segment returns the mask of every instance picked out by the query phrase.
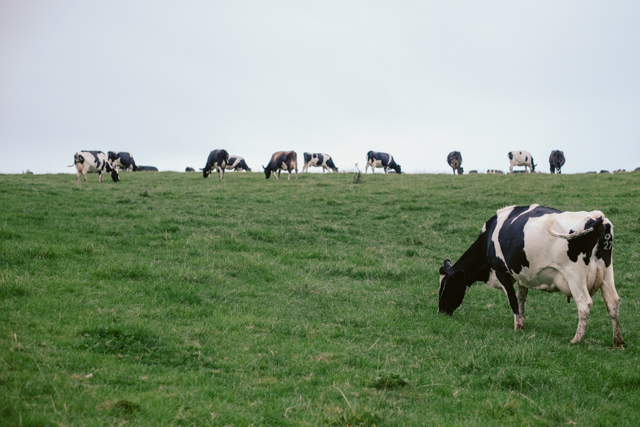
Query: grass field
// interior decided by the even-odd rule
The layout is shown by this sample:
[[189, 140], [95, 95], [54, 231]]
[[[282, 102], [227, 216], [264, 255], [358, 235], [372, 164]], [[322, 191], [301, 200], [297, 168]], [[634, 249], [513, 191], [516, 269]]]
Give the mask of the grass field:
[[[304, 174], [297, 180], [265, 180], [263, 174], [228, 173], [224, 182], [198, 174], [164, 173], [121, 173], [121, 182], [98, 184], [94, 174], [87, 183], [77, 184], [75, 175], [0, 175], [0, 425], [25, 426], [56, 425], [305, 426], [536, 425], [623, 426], [640, 425], [639, 301], [640, 221], [640, 173], [596, 175], [366, 175], [362, 183], [353, 184], [353, 174]], [[482, 284], [474, 285], [453, 318], [437, 314], [438, 269], [445, 257], [455, 261], [476, 238], [484, 222], [503, 206], [534, 203], [566, 210], [602, 210], [615, 225], [614, 264], [626, 350], [614, 350], [611, 324], [599, 292], [595, 298], [584, 342], [570, 345], [578, 320], [576, 307], [561, 295], [530, 291], [525, 330], [513, 332], [513, 318], [505, 295]]]

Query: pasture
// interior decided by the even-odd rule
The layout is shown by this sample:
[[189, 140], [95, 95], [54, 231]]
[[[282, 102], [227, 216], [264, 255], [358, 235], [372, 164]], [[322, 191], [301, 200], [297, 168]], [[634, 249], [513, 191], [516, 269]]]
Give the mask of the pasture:
[[[89, 183], [77, 184], [75, 175], [0, 175], [0, 425], [59, 425], [298, 426], [545, 425], [622, 426], [640, 423], [640, 367], [639, 351], [640, 173], [589, 175], [367, 175], [356, 185], [351, 174], [300, 174], [300, 180], [265, 180], [262, 173], [227, 173], [223, 182], [214, 176], [204, 181], [201, 173], [122, 173], [120, 183], [98, 184], [96, 174], [89, 175]], [[530, 291], [524, 331], [515, 331], [506, 295], [481, 284], [474, 285], [453, 318], [437, 314], [438, 270], [445, 257], [455, 262], [476, 238], [483, 224], [500, 207], [535, 203], [564, 210], [602, 210], [615, 226], [613, 255], [625, 350], [614, 350], [610, 320], [598, 291], [583, 343], [570, 345], [578, 320], [576, 306], [561, 295]]]

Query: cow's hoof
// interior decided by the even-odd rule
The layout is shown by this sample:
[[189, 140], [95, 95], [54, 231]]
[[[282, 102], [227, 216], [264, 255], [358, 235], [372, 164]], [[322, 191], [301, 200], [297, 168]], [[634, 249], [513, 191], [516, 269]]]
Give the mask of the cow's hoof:
[[572, 344], [576, 344], [580, 342], [581, 340], [582, 339], [575, 338], [571, 340], [570, 343]]
[[624, 349], [625, 342], [622, 340], [617, 340], [615, 341], [614, 342], [614, 346], [612, 347], [620, 349]]

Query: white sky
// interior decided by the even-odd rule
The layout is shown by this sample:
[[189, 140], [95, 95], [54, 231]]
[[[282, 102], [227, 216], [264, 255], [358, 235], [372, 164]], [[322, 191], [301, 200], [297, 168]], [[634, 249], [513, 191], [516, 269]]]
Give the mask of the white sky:
[[390, 152], [406, 172], [452, 172], [445, 162], [449, 151], [461, 150], [465, 170], [508, 169], [507, 151], [530, 150], [540, 170], [547, 172], [550, 150], [562, 149], [567, 157], [564, 173], [635, 168], [640, 166], [640, 1], [348, 1], [138, 1], [0, 0], [0, 173], [19, 173], [27, 169], [40, 173], [72, 172], [73, 153], [80, 150], [130, 151], [139, 165], [153, 165], [162, 170], [183, 171], [186, 166], [202, 168], [210, 151], [219, 148], [244, 157], [253, 171], [260, 171], [274, 151], [297, 150], [301, 171], [303, 151], [329, 153], [340, 169], [364, 168], [367, 150]]

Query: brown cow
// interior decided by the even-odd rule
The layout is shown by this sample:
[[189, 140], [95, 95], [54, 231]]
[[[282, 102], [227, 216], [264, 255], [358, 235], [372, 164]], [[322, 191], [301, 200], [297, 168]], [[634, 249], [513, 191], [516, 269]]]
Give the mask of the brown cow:
[[461, 166], [462, 160], [461, 153], [458, 151], [452, 151], [447, 157], [447, 161], [450, 167], [452, 167], [454, 176], [457, 170], [459, 176], [463, 174], [463, 169]]
[[298, 179], [297, 158], [295, 151], [281, 151], [273, 154], [267, 167], [263, 167], [266, 179], [269, 179], [272, 171], [278, 180], [281, 170], [288, 170], [288, 180], [290, 180], [291, 172], [294, 169], [296, 174], [296, 179]]

